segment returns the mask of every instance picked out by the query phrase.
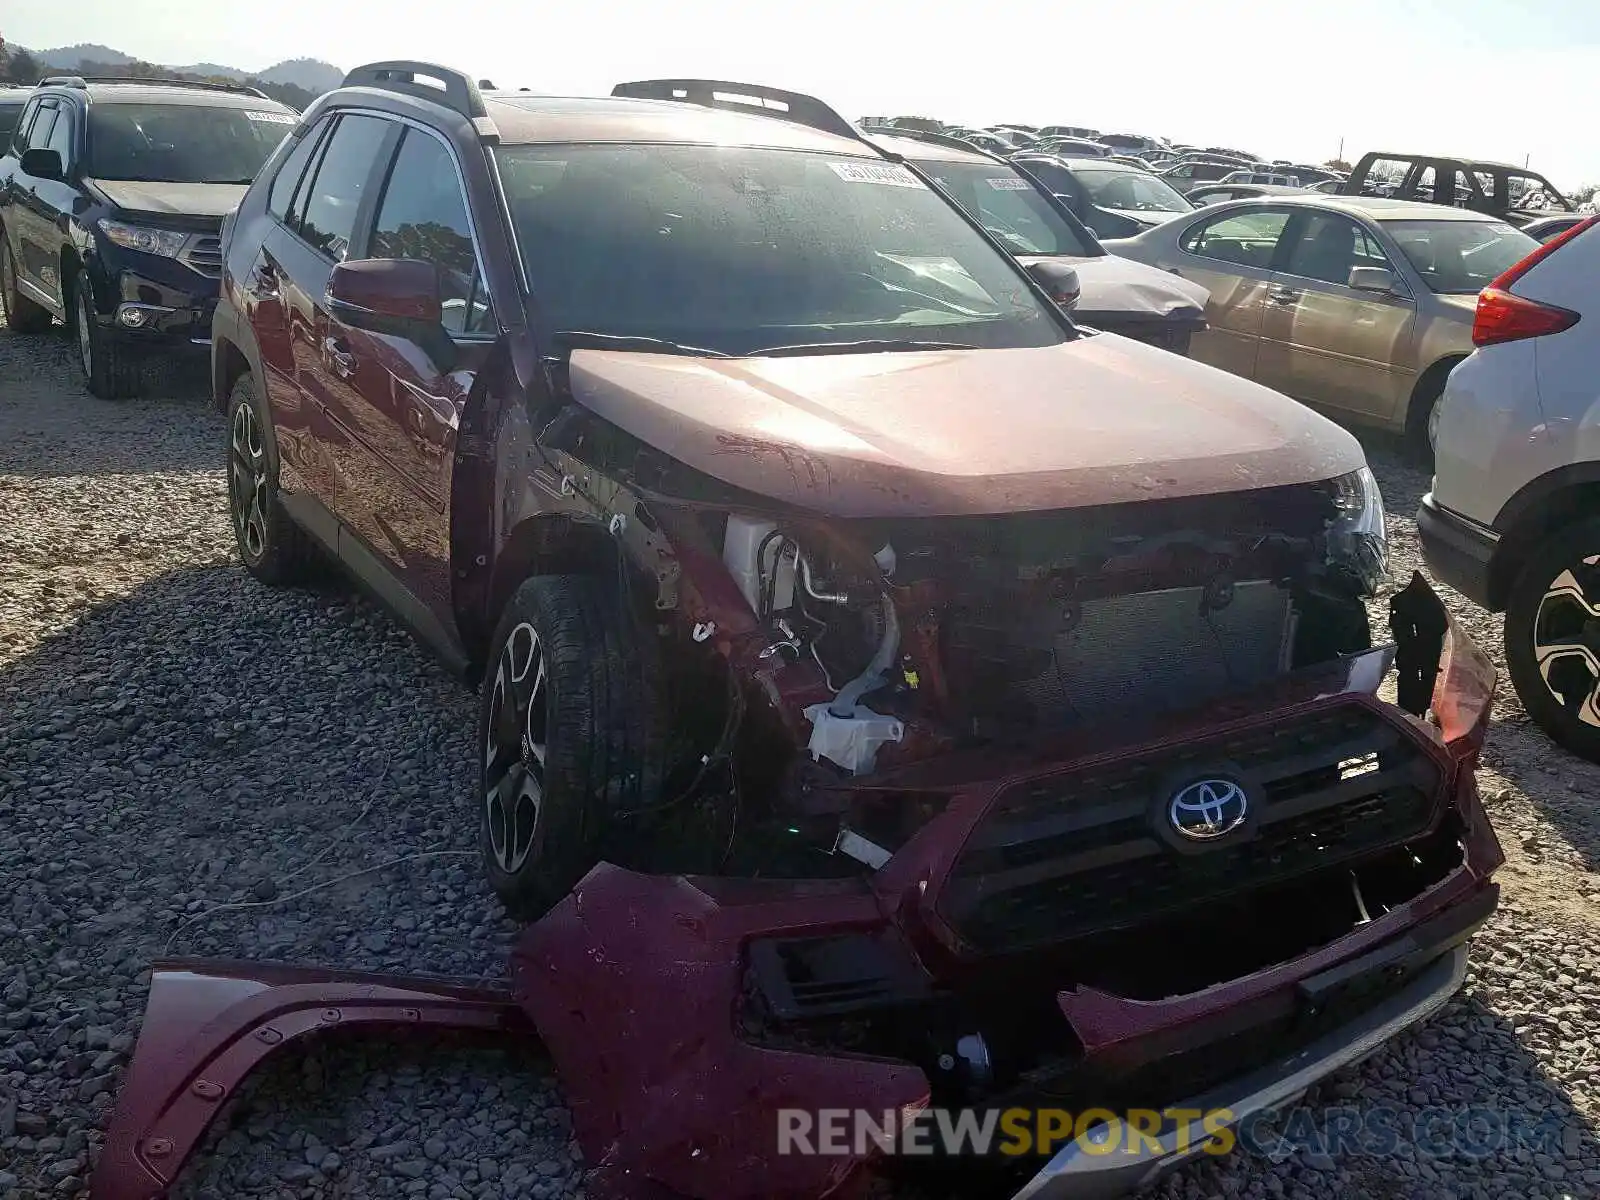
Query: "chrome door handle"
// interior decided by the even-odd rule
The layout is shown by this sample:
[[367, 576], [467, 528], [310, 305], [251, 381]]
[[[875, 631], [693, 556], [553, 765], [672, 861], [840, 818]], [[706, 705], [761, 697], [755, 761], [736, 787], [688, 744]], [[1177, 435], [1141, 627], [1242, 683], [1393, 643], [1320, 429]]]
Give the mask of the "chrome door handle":
[[1268, 294], [1269, 299], [1276, 303], [1294, 303], [1298, 298], [1298, 293], [1282, 287], [1270, 290]]
[[349, 379], [356, 369], [356, 357], [346, 349], [343, 342], [336, 337], [330, 336], [323, 340], [323, 349], [335, 371], [342, 378]]

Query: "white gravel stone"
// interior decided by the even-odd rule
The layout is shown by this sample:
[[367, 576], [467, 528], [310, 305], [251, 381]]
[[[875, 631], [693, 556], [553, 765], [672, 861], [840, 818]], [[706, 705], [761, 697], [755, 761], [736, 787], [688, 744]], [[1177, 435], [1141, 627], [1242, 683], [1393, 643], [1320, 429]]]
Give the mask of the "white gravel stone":
[[[440, 670], [387, 618], [335, 580], [316, 590], [267, 591], [238, 568], [225, 509], [222, 421], [199, 396], [106, 403], [87, 397], [60, 333], [27, 339], [0, 333], [0, 1176], [0, 1199], [69, 1194], [83, 1186], [137, 1031], [152, 956], [172, 952], [478, 976], [502, 974], [514, 928], [500, 916], [473, 858], [470, 740], [475, 698]], [[1399, 1145], [1385, 1158], [1299, 1152], [1275, 1162], [1244, 1154], [1191, 1166], [1152, 1185], [1147, 1195], [1186, 1200], [1214, 1197], [1594, 1197], [1600, 1184], [1600, 875], [1600, 772], [1551, 746], [1503, 687], [1481, 781], [1507, 853], [1502, 910], [1475, 946], [1469, 987], [1435, 1020], [1307, 1097], [1307, 1109], [1391, 1107]], [[572, 1196], [581, 1174], [553, 1079], [507, 1054], [463, 1044], [338, 1041], [286, 1053], [234, 1101], [176, 1194], [182, 1197]], [[1423, 1111], [1474, 1106], [1558, 1123], [1559, 1145], [1432, 1158], [1417, 1139]], [[1427, 480], [1379, 439], [1366, 439], [1389, 506], [1395, 579], [1402, 584], [1418, 561], [1413, 511]], [[464, 851], [391, 869], [280, 902], [276, 898], [409, 853]], [[1446, 592], [1454, 617], [1499, 656], [1499, 620]], [[206, 915], [219, 903], [255, 905]]]

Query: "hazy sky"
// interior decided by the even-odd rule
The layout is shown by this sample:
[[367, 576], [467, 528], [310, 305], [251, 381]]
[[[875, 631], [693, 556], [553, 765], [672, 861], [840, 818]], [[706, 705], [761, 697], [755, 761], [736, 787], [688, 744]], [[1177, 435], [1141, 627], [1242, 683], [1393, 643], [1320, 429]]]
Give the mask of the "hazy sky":
[[1600, 180], [1600, 143], [1593, 128], [1600, 83], [1600, 3], [1595, 0], [1277, 0], [1140, 0], [1095, 3], [827, 0], [781, 6], [704, 0], [591, 0], [567, 5], [504, 0], [276, 0], [271, 4], [175, 4], [167, 0], [0, 0], [5, 39], [34, 49], [94, 41], [161, 63], [211, 61], [256, 70], [289, 57], [314, 56], [344, 67], [385, 58], [420, 58], [460, 67], [500, 84], [556, 93], [601, 93], [621, 79], [677, 75], [757, 81], [820, 95], [851, 117], [918, 113], [961, 123], [1065, 123], [1161, 135], [1185, 142], [1238, 146], [1268, 157], [1326, 160], [1344, 144], [1347, 159], [1376, 148], [1430, 150], [1531, 163], [1565, 188]]

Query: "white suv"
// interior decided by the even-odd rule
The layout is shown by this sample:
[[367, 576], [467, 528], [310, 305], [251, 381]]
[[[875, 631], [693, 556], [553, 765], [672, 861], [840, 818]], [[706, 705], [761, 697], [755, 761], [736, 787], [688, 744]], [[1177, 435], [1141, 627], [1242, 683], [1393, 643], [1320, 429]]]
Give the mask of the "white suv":
[[1505, 653], [1513, 684], [1529, 715], [1558, 742], [1590, 760], [1600, 761], [1600, 218], [1590, 218], [1532, 253], [1480, 293], [1473, 334], [1476, 351], [1452, 371], [1438, 411], [1434, 489], [1423, 500], [1417, 517], [1425, 556], [1435, 576], [1494, 611], [1505, 611]]

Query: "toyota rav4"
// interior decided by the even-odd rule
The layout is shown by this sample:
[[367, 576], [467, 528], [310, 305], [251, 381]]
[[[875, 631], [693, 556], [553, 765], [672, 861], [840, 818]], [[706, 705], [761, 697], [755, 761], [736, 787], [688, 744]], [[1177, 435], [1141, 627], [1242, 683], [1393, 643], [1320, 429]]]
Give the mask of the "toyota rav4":
[[613, 98], [485, 97], [463, 73], [403, 61], [362, 67], [310, 109], [229, 221], [213, 346], [215, 396], [226, 407], [231, 511], [245, 568], [269, 585], [293, 580], [315, 555], [337, 560], [482, 690], [474, 806], [489, 883], [529, 924], [505, 989], [274, 966], [162, 964], [96, 1182], [99, 1200], [149, 1198], [168, 1184], [223, 1099], [274, 1046], [335, 1026], [510, 1028], [528, 1014], [561, 1071], [598, 1196], [835, 1196], [872, 1158], [780, 1154], [779, 1110], [1103, 1105], [1165, 1111], [1136, 1154], [1104, 1155], [1078, 1141], [1023, 1166], [1026, 1197], [1103, 1195], [1138, 1182], [1208, 1145], [1217, 1123], [1267, 1112], [1444, 1004], [1464, 977], [1467, 936], [1493, 910], [1499, 850], [1476, 793], [1474, 769], [1495, 677], [1418, 576], [1390, 604], [1394, 645], [1373, 646], [1366, 603], [1385, 575], [1385, 512], [1353, 437], [1280, 394], [1139, 342], [1079, 329], [978, 221], [815, 99], [748, 85], [677, 79], [621, 85]]

